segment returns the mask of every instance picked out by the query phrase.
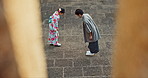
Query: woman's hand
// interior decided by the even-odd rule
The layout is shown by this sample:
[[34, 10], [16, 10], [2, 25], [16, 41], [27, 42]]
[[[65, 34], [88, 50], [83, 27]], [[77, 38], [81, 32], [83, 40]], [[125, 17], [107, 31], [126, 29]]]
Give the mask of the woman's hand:
[[56, 32], [56, 30], [53, 30], [53, 32]]
[[59, 31], [59, 28], [57, 28], [57, 31]]

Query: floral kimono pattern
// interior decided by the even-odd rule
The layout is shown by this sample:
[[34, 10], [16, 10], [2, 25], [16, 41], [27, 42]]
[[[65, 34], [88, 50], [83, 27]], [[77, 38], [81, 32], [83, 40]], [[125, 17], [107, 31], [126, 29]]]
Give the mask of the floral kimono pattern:
[[58, 30], [58, 22], [60, 18], [60, 14], [59, 16], [58, 11], [54, 11], [56, 12], [51, 16], [50, 15], [49, 22], [49, 30], [48, 43], [55, 45], [57, 45], [58, 41], [58, 38], [59, 34], [57, 28]]

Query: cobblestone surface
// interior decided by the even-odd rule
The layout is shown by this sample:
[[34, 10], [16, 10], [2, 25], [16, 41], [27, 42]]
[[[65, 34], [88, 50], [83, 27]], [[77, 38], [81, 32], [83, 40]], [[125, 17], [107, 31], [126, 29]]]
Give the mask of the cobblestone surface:
[[[116, 2], [115, 0], [41, 0], [41, 9], [43, 25], [43, 38], [45, 46], [45, 51], [48, 65], [47, 66], [48, 70], [49, 78], [110, 78], [112, 65], [111, 67], [112, 46], [111, 48], [111, 46], [113, 42], [115, 20]], [[100, 51], [96, 56], [90, 57], [85, 56], [85, 52], [87, 51], [87, 44], [84, 43], [83, 38], [82, 25], [82, 21], [76, 17], [74, 13], [77, 8], [83, 9], [85, 13], [89, 13], [97, 24], [102, 36], [101, 40], [99, 42], [100, 47]], [[59, 23], [60, 35], [59, 42], [62, 43], [62, 47], [54, 47], [47, 44], [48, 30], [48, 25], [47, 21], [49, 16], [56, 10], [60, 7], [62, 7], [66, 9], [66, 13], [62, 16], [60, 21]]]

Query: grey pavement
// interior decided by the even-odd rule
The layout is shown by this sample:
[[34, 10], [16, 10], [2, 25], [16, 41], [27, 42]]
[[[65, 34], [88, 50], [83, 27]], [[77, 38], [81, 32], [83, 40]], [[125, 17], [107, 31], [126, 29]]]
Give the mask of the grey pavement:
[[[114, 34], [115, 22], [116, 1], [114, 0], [41, 0], [41, 9], [43, 25], [43, 37], [47, 62], [47, 67], [49, 78], [109, 78], [111, 77], [111, 73], [112, 65], [111, 67], [112, 47]], [[85, 44], [83, 38], [82, 25], [82, 21], [76, 17], [74, 13], [77, 8], [83, 9], [85, 13], [89, 13], [92, 17], [98, 26], [99, 29], [102, 37], [100, 41], [99, 40], [100, 52], [95, 56], [91, 57], [85, 56], [85, 52], [88, 50], [87, 45], [89, 44]], [[60, 36], [59, 41], [62, 45], [62, 47], [54, 47], [47, 44], [48, 32], [48, 24], [47, 20], [50, 15], [56, 10], [60, 7], [62, 7], [66, 9], [66, 13], [61, 18], [60, 23], [59, 21]]]

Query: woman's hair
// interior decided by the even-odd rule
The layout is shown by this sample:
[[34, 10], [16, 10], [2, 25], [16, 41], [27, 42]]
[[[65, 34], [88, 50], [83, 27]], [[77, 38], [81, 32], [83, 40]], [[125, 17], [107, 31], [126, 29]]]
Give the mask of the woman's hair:
[[59, 8], [58, 11], [60, 13], [65, 13], [65, 9], [61, 8]]
[[81, 14], [79, 15], [83, 15], [84, 12], [80, 9], [76, 9], [75, 14], [77, 15]]

